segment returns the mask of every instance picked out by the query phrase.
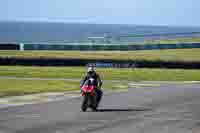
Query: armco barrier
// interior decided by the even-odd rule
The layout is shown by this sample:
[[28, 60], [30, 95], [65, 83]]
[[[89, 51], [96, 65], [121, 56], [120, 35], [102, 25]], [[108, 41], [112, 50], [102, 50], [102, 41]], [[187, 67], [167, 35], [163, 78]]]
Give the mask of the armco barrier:
[[93, 44], [95, 45], [89, 44], [88, 45], [84, 44], [77, 45], [71, 44], [24, 44], [24, 50], [76, 50], [87, 51], [94, 50], [92, 51], [109, 50], [117, 50], [121, 51], [136, 50], [145, 50], [168, 49], [193, 48], [200, 48], [200, 43], [185, 43], [181, 44], [154, 44], [136, 45], [130, 45], [126, 44], [120, 45], [116, 44], [106, 44], [108, 45], [102, 44]]
[[0, 43], [0, 50], [19, 50], [20, 48], [18, 44], [12, 44], [6, 43], [8, 44], [4, 43]]
[[157, 61], [137, 60], [134, 61], [130, 60], [123, 60], [125, 61], [117, 60], [98, 60], [78, 59], [67, 59], [47, 58], [26, 58], [8, 57], [0, 57], [0, 65], [15, 65], [34, 66], [86, 66], [89, 64], [96, 64], [97, 67], [123, 67], [127, 68], [128, 67], [147, 68], [175, 68], [194, 69], [200, 69], [200, 62], [183, 62], [163, 61]]

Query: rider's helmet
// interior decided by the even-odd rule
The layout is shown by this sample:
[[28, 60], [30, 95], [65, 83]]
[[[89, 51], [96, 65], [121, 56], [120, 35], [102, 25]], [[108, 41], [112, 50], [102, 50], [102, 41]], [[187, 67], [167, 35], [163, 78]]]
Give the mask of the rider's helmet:
[[90, 66], [89, 68], [88, 66], [87, 72], [94, 72], [95, 70], [96, 69], [92, 66]]

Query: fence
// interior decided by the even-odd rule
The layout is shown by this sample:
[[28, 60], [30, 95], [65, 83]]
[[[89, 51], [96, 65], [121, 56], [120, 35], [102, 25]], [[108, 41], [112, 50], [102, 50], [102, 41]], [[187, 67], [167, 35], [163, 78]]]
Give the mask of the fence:
[[86, 43], [80, 44], [82, 43], [72, 44], [73, 43], [65, 44], [51, 44], [45, 43], [47, 44], [33, 43], [28, 43], [22, 44], [24, 43], [14, 44], [8, 44], [4, 43], [3, 45], [1, 42], [0, 46], [0, 50], [40, 50], [74, 50], [89, 51], [93, 50], [91, 51], [112, 50], [124, 51], [137, 50], [144, 50], [169, 49], [174, 49], [193, 48], [200, 48], [200, 43], [193, 43], [167, 44], [147, 44], [143, 45], [135, 44], [94, 44]]
[[194, 69], [200, 69], [200, 62], [188, 62], [164, 61], [159, 61], [137, 60], [134, 61], [130, 60], [123, 61], [119, 60], [99, 60], [79, 59], [66, 59], [46, 58], [27, 58], [7, 57], [0, 57], [0, 65], [9, 65], [13, 66], [14, 65], [33, 66], [85, 66], [89, 64], [93, 64], [97, 67], [107, 67], [133, 68], [175, 68]]
[[0, 44], [0, 50], [19, 50], [20, 48], [21, 47], [17, 44], [3, 43], [5, 44]]
[[128, 51], [133, 50], [145, 50], [162, 49], [174, 49], [191, 48], [200, 48], [200, 43], [185, 43], [181, 44], [153, 44], [137, 45], [131, 44], [133, 45], [123, 44], [124, 45], [116, 44], [93, 44], [95, 45], [89, 44], [81, 44], [77, 45], [71, 44], [24, 44], [22, 49], [27, 50], [76, 50], [87, 51], [94, 50], [92, 51], [110, 50]]

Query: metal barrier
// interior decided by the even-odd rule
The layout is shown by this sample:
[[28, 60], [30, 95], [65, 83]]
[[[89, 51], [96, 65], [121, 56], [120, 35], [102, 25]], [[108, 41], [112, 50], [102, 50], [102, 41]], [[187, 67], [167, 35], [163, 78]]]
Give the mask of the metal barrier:
[[82, 44], [78, 45], [72, 44], [24, 44], [19, 46], [23, 46], [24, 47], [19, 49], [28, 50], [76, 50], [87, 51], [94, 50], [92, 51], [109, 50], [117, 50], [121, 51], [138, 50], [145, 50], [162, 49], [174, 49], [191, 48], [200, 48], [200, 43], [184, 43], [180, 44], [149, 44], [141, 45], [131, 44], [133, 45], [125, 44], [122, 45], [118, 44]]
[[1, 43], [0, 46], [0, 50], [19, 50], [20, 48], [21, 47], [17, 44], [3, 43]]

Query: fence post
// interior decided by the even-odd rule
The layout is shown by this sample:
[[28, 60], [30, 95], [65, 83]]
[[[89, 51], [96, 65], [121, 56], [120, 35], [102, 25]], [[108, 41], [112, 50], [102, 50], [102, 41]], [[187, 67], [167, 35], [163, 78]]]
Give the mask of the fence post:
[[24, 44], [22, 43], [18, 44], [20, 45], [20, 51], [24, 51]]

